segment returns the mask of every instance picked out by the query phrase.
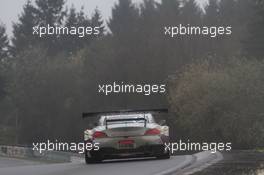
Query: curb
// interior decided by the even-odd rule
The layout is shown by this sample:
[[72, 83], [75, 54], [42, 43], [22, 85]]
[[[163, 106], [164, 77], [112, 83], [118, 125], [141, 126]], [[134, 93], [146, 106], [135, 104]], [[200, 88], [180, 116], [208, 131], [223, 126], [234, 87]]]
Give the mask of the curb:
[[218, 162], [224, 158], [220, 152], [212, 153], [209, 151], [204, 151], [192, 155], [188, 155], [186, 156], [186, 160], [180, 164], [174, 167], [159, 173], [155, 174], [156, 175], [178, 175], [176, 174], [185, 175], [189, 175], [202, 170]]
[[175, 175], [177, 174], [184, 175], [190, 175], [194, 173], [202, 170], [222, 160], [223, 159], [223, 155], [219, 152], [217, 151], [216, 153], [212, 153], [209, 151], [205, 151], [203, 152], [202, 152], [194, 154], [195, 158], [196, 156], [196, 160], [193, 164], [178, 172], [175, 172]]
[[195, 157], [192, 155], [188, 155], [184, 157], [186, 157], [186, 160], [180, 164], [174, 167], [169, 169], [162, 172], [157, 173], [154, 175], [168, 175], [178, 171], [185, 168], [186, 167], [190, 166], [191, 165], [195, 162]]
[[10, 146], [0, 145], [0, 156], [15, 158], [26, 158], [42, 160], [46, 161], [57, 162], [70, 162], [71, 160], [71, 156], [69, 153], [56, 151], [44, 151], [44, 152], [40, 154], [38, 151], [34, 151], [32, 148], [26, 147]]

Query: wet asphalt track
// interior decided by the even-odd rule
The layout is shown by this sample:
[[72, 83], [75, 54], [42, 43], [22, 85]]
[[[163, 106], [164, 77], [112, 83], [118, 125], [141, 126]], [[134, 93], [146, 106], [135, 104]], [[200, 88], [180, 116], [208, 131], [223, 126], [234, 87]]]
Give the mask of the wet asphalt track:
[[48, 164], [39, 163], [31, 161], [19, 159], [6, 158], [0, 157], [0, 175], [105, 175], [103, 174], [110, 175], [153, 175], [158, 174], [174, 167], [181, 166], [185, 163], [189, 161], [190, 157], [188, 156], [172, 156], [171, 159], [163, 160], [158, 160], [153, 158], [139, 159], [133, 159], [119, 160], [103, 162], [104, 163], [86, 165], [83, 159], [81, 159], [72, 163]]

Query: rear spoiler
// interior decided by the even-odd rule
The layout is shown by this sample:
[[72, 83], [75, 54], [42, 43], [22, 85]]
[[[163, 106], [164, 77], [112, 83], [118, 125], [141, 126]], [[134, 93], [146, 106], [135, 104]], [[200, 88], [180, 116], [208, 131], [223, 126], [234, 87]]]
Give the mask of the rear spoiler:
[[164, 109], [147, 109], [131, 110], [132, 109], [126, 110], [109, 111], [105, 112], [94, 112], [84, 113], [82, 114], [82, 118], [93, 117], [98, 117], [106, 115], [116, 115], [121, 114], [138, 113], [143, 113], [141, 114], [148, 113], [156, 114], [159, 113], [168, 113], [168, 109], [162, 108]]
[[106, 129], [108, 127], [108, 123], [111, 122], [117, 122], [122, 121], [120, 122], [133, 121], [144, 121], [144, 127], [146, 127], [146, 125], [147, 119], [145, 118], [130, 118], [124, 119], [125, 118], [121, 119], [106, 119]]

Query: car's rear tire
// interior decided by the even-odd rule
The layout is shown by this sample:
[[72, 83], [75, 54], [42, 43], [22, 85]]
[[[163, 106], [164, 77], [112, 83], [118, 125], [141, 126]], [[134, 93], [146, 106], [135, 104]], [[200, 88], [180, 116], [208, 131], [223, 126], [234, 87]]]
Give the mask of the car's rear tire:
[[169, 159], [170, 157], [170, 152], [168, 150], [168, 152], [161, 155], [155, 156], [159, 159]]
[[88, 152], [89, 151], [85, 151], [85, 160], [86, 164], [98, 163], [102, 162], [102, 161], [101, 157], [95, 156], [92, 155], [92, 153], [89, 157]]

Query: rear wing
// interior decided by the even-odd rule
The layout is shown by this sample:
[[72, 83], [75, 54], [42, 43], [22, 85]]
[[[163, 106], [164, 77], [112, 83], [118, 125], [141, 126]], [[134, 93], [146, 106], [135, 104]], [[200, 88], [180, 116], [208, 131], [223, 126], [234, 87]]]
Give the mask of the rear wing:
[[108, 127], [108, 123], [113, 122], [119, 122], [134, 121], [144, 121], [144, 127], [146, 127], [147, 119], [145, 118], [123, 118], [121, 119], [106, 119], [106, 129]]
[[106, 115], [110, 115], [127, 114], [134, 114], [139, 113], [144, 114], [149, 113], [153, 114], [164, 113], [168, 113], [168, 109], [164, 108], [162, 109], [147, 109], [131, 110], [132, 109], [126, 110], [109, 111], [105, 112], [94, 112], [84, 113], [82, 114], [82, 118], [94, 117], [98, 117]]

